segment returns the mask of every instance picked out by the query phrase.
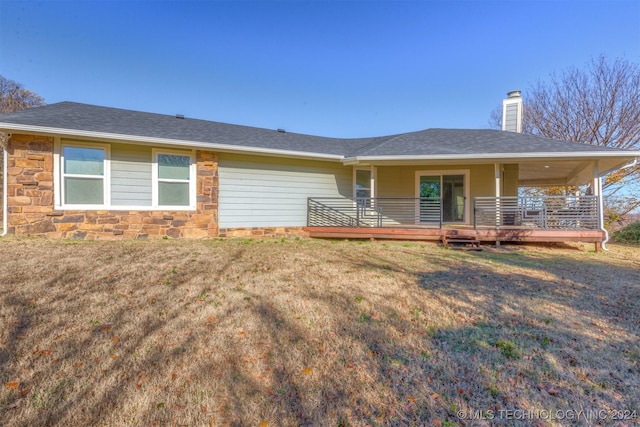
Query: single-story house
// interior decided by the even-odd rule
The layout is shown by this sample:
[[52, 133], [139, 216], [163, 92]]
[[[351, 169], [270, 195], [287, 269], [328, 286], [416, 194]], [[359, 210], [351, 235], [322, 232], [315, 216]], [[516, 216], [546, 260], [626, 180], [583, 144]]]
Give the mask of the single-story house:
[[[66, 102], [0, 115], [3, 152], [3, 234], [82, 239], [176, 237], [290, 236], [440, 239], [443, 234], [473, 235], [482, 240], [590, 241], [598, 244], [607, 238], [602, 226], [601, 176], [636, 161], [640, 152], [555, 140], [518, 133], [521, 99], [518, 93], [511, 93], [504, 106], [505, 130], [433, 129], [388, 136], [353, 139], [327, 138], [188, 118]], [[571, 186], [592, 183], [594, 194], [530, 198], [518, 196], [520, 186], [545, 185]]]

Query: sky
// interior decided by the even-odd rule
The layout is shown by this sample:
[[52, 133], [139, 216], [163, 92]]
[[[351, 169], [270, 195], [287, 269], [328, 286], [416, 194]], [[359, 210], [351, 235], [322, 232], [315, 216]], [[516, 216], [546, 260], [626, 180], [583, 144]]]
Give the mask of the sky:
[[70, 101], [260, 127], [315, 135], [350, 138], [387, 135], [431, 128], [488, 128], [490, 115], [510, 90], [528, 88], [571, 66], [582, 67], [599, 54], [640, 63], [640, 0], [626, 1], [303, 1], [34, 1], [0, 0], [0, 75], [20, 83], [44, 97], [47, 103]]

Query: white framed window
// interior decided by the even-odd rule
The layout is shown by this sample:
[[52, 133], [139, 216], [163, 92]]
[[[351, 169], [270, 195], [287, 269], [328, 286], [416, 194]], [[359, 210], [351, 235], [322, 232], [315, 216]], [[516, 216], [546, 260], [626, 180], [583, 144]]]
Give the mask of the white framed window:
[[376, 197], [375, 181], [376, 181], [376, 167], [371, 167], [363, 168], [359, 167], [355, 167], [353, 171], [353, 198], [361, 204], [368, 204], [365, 200], [369, 199], [369, 203], [373, 204], [374, 203], [372, 199]]
[[182, 151], [174, 151], [170, 150], [154, 149], [153, 154], [152, 201], [153, 206], [159, 208], [166, 208], [195, 209], [196, 197], [196, 169], [195, 160], [193, 154]]
[[66, 208], [93, 209], [103, 208], [108, 204], [109, 196], [109, 146], [105, 144], [88, 144], [65, 143], [60, 146], [60, 204]]
[[191, 211], [196, 209], [196, 183], [197, 169], [194, 150], [176, 150], [114, 144], [68, 140], [56, 138], [54, 145], [54, 201], [56, 209], [99, 210], [187, 210]]

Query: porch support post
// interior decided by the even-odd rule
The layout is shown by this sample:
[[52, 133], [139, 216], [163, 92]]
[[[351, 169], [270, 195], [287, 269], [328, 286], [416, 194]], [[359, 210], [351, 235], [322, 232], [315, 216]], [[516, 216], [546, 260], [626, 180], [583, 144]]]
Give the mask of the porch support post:
[[500, 201], [501, 193], [501, 187], [502, 189], [501, 180], [501, 163], [494, 163], [495, 181], [495, 186], [496, 208], [496, 228], [499, 229], [501, 222], [501, 199]]
[[595, 161], [593, 168], [593, 184], [592, 182], [593, 190], [593, 195], [597, 197], [598, 209], [598, 215], [597, 222], [598, 228], [602, 228], [604, 224], [603, 206], [602, 197], [602, 180], [599, 175], [599, 168], [598, 161]]
[[375, 166], [371, 165], [370, 168], [370, 197], [375, 199], [377, 191], [376, 184], [376, 171]]
[[608, 235], [606, 230], [604, 228], [604, 210], [602, 192], [602, 179], [599, 173], [599, 162], [595, 160], [593, 168], [593, 195], [596, 196], [597, 206], [597, 225], [599, 229], [605, 232], [605, 241], [596, 243], [595, 248], [596, 252], [603, 248], [606, 250], [605, 244], [608, 239]]

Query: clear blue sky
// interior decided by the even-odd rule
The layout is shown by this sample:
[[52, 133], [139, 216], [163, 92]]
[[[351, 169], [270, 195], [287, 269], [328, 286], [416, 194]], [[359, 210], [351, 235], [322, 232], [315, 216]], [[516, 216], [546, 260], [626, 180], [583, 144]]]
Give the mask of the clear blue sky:
[[640, 0], [628, 1], [266, 1], [187, 1], [174, 2], [154, 1], [0, 1], [0, 74], [42, 95], [49, 104], [65, 100], [206, 119], [317, 135], [343, 137], [377, 136], [436, 127], [451, 128], [486, 128], [492, 111], [510, 89], [523, 89], [569, 66], [584, 66], [592, 56], [624, 57], [640, 63]]

